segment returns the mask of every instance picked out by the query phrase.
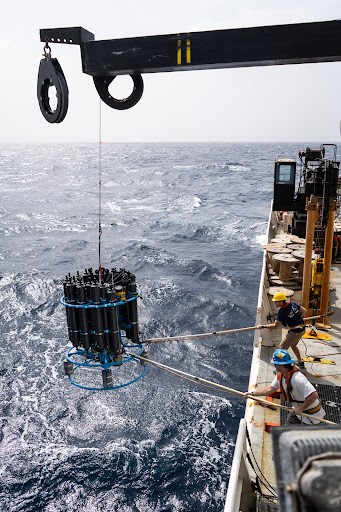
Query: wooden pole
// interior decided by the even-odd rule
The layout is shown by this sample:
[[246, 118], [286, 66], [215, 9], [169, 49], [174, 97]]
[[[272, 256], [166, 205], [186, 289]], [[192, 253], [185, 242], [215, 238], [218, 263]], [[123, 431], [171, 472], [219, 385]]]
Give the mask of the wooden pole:
[[190, 339], [206, 337], [214, 335], [215, 336], [247, 331], [256, 330], [259, 326], [251, 326], [253, 327], [248, 327], [236, 329], [217, 331], [210, 332], [206, 333], [202, 333], [191, 335], [183, 335], [170, 337], [160, 338], [156, 338], [146, 339], [145, 342], [151, 343], [155, 343], [165, 341], [179, 341], [185, 339]]
[[[190, 335], [183, 335], [170, 337], [158, 338], [152, 338], [144, 340], [145, 343], [155, 343], [171, 341], [179, 341], [189, 339], [202, 338], [210, 336], [216, 336], [236, 333], [241, 332], [250, 331], [258, 329], [257, 324], [256, 326], [233, 329], [228, 330], [216, 331], [206, 333], [202, 333]], [[313, 316], [304, 318], [304, 321], [314, 319], [320, 318], [324, 315]]]
[[311, 278], [312, 256], [313, 246], [314, 240], [315, 226], [317, 219], [318, 198], [314, 196], [311, 196], [306, 205], [307, 214], [306, 235], [305, 253], [303, 273], [302, 290], [302, 307], [304, 307], [307, 311], [309, 307], [309, 301]]
[[[197, 382], [202, 383], [226, 392], [245, 398], [250, 398], [266, 406], [271, 408], [273, 407], [293, 412], [292, 408], [271, 402], [271, 404], [267, 401], [258, 397], [255, 397], [251, 395], [245, 395], [244, 393], [234, 389], [199, 377], [165, 365], [163, 364], [144, 357], [131, 354], [126, 354], [141, 361], [144, 363], [150, 364], [170, 372], [179, 376], [183, 376]], [[334, 424], [336, 423], [320, 418], [319, 419], [323, 423], [330, 424]], [[313, 416], [302, 412], [300, 415], [310, 418]]]
[[336, 207], [336, 201], [331, 201], [329, 208], [329, 212], [327, 225], [325, 233], [324, 253], [323, 272], [323, 277], [321, 293], [320, 304], [320, 309], [321, 313], [325, 316], [324, 322], [323, 322], [325, 326], [330, 327], [330, 325], [327, 317], [329, 301], [329, 286], [331, 266], [332, 256], [333, 239], [334, 231], [334, 222]]

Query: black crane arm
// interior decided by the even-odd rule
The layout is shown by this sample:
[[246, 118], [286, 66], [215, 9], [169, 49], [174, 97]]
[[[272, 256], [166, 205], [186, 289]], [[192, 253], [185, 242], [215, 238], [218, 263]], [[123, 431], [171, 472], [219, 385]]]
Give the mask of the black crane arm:
[[[46, 43], [75, 44], [80, 46], [83, 72], [93, 76], [96, 87], [103, 101], [114, 108], [122, 109], [129, 108], [136, 104], [142, 95], [143, 85], [141, 74], [191, 70], [200, 70], [222, 68], [311, 63], [341, 61], [341, 20], [331, 21], [208, 31], [95, 41], [93, 34], [81, 27], [40, 29], [40, 40]], [[108, 88], [115, 76], [125, 74], [131, 75], [134, 81], [134, 89], [132, 95], [124, 100], [117, 100], [109, 95]], [[40, 95], [38, 82], [38, 100]]]

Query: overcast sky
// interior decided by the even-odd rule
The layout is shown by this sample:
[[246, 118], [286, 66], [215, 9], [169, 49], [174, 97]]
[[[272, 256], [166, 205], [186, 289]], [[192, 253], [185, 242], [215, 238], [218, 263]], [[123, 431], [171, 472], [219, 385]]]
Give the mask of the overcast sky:
[[[79, 46], [52, 45], [52, 56], [59, 60], [67, 80], [69, 89], [69, 109], [66, 119], [60, 124], [49, 125], [41, 115], [36, 97], [37, 73], [44, 45], [39, 40], [39, 28], [81, 26], [94, 33], [97, 40], [105, 39], [292, 23], [332, 20], [341, 18], [341, 0], [96, 0], [59, 0], [55, 1], [17, 0], [2, 5], [0, 50], [1, 64], [1, 117], [0, 142], [99, 142], [99, 99], [91, 76], [82, 73]], [[150, 74], [144, 74], [145, 91], [140, 101], [132, 110], [116, 111], [102, 104], [102, 141], [107, 142], [211, 141], [303, 141], [327, 142], [340, 140], [339, 126], [341, 115], [341, 63], [331, 63]]]

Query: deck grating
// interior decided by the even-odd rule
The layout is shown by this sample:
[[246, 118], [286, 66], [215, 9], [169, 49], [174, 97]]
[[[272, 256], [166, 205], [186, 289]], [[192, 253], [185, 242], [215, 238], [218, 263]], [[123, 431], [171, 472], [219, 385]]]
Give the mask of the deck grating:
[[[325, 419], [332, 421], [335, 423], [340, 424], [341, 422], [341, 387], [323, 384], [313, 384], [317, 391], [318, 391], [322, 406], [326, 413]], [[285, 423], [289, 412], [285, 410], [281, 410], [280, 422], [283, 426]], [[290, 404], [285, 402], [282, 396], [281, 401], [281, 405], [285, 405], [290, 407]]]
[[257, 498], [257, 505], [256, 512], [278, 512], [278, 505], [270, 498], [268, 498], [262, 495], [258, 495]]

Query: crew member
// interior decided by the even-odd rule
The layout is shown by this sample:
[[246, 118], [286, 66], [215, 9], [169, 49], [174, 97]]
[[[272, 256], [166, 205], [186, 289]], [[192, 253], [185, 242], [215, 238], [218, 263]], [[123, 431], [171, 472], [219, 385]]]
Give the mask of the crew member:
[[298, 343], [305, 332], [305, 326], [303, 318], [306, 313], [306, 309], [295, 303], [288, 302], [285, 293], [280, 291], [280, 292], [275, 293], [272, 300], [279, 309], [274, 324], [259, 325], [258, 328], [276, 329], [282, 325], [289, 328], [285, 338], [281, 342], [279, 345], [280, 348], [288, 349], [291, 347], [297, 359], [297, 364], [300, 368], [304, 368], [304, 362], [301, 357], [301, 354], [297, 346]]
[[[318, 393], [314, 387], [308, 380], [299, 370], [294, 361], [287, 350], [283, 349], [275, 349], [273, 356], [272, 361], [276, 368], [277, 374], [270, 386], [258, 390], [250, 390], [243, 395], [248, 396], [268, 396], [279, 390], [283, 393], [287, 402], [291, 403], [294, 411], [289, 413], [286, 423], [286, 425], [299, 424], [316, 424], [321, 423], [319, 419], [325, 417], [325, 412], [320, 403]], [[311, 418], [299, 414], [303, 412], [311, 415]]]

